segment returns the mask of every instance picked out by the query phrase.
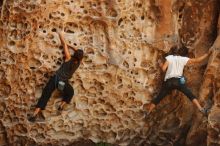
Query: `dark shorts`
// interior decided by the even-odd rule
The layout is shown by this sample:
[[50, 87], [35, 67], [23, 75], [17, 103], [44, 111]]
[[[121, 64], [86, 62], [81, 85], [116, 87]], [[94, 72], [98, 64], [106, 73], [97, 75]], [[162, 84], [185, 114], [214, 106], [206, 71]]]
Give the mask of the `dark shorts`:
[[169, 78], [171, 79], [167, 79], [164, 83], [163, 81], [162, 87], [159, 93], [156, 98], [155, 98], [151, 101], [155, 104], [158, 104], [163, 98], [173, 90], [176, 89], [180, 91], [186, 95], [191, 101], [196, 98], [191, 91], [186, 85], [185, 83], [181, 83], [180, 78]]

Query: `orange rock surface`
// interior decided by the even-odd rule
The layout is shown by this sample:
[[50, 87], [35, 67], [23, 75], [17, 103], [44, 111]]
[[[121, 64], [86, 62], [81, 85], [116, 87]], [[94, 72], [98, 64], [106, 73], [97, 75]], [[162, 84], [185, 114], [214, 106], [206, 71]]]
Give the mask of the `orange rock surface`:
[[[0, 4], [0, 138], [0, 146], [43, 146], [78, 145], [80, 140], [111, 143], [112, 145], [129, 146], [220, 146], [219, 132], [220, 128], [220, 69], [220, 9], [220, 0], [214, 0], [78, 0], [2, 0]], [[148, 118], [144, 118], [143, 107], [155, 97], [160, 89], [163, 78], [163, 74], [160, 70], [157, 62], [169, 49], [172, 45], [181, 43], [188, 47], [190, 57], [198, 57], [204, 54], [212, 47], [216, 48], [208, 60], [198, 65], [186, 67], [184, 73], [187, 78], [187, 84], [203, 105], [212, 109], [207, 117], [203, 116], [182, 93], [173, 92], [162, 101]], [[30, 123], [27, 119], [27, 115], [33, 112], [33, 108], [41, 94], [42, 90], [49, 78], [63, 62], [63, 50], [57, 32], [64, 31], [65, 40], [71, 45], [84, 50], [85, 56], [80, 67], [75, 73], [70, 81], [74, 88], [75, 94], [71, 104], [67, 105], [61, 114], [57, 114], [57, 105], [61, 102], [60, 93], [56, 91], [51, 98], [43, 114], [46, 118], [44, 122]]]

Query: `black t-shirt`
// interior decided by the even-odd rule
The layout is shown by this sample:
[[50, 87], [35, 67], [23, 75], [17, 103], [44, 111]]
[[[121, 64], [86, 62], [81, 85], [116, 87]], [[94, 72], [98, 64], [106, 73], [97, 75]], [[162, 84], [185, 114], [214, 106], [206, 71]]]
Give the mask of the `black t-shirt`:
[[74, 60], [77, 58], [73, 58], [73, 56], [70, 57], [72, 58], [68, 61], [63, 63], [60, 68], [56, 71], [56, 75], [58, 76], [59, 80], [66, 81], [71, 78], [73, 74], [79, 66], [80, 65], [80, 61], [78, 60]]

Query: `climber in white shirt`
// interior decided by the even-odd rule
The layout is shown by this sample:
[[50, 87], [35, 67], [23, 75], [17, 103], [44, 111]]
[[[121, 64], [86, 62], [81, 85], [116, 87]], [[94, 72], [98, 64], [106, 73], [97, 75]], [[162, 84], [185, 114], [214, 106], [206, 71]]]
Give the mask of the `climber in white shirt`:
[[187, 65], [198, 63], [206, 59], [211, 54], [212, 50], [212, 49], [207, 53], [198, 58], [194, 58], [182, 57], [187, 55], [188, 54], [188, 50], [185, 46], [179, 49], [175, 46], [170, 49], [170, 50], [167, 57], [165, 57], [166, 59], [165, 63], [158, 63], [161, 68], [163, 72], [166, 72], [163, 84], [161, 89], [158, 95], [153, 99], [151, 103], [147, 105], [147, 114], [151, 113], [152, 111], [161, 100], [168, 94], [173, 90], [176, 89], [180, 91], [186, 95], [196, 106], [199, 110], [201, 112], [204, 114], [207, 114], [207, 110], [204, 108], [202, 108], [198, 101], [191, 91], [186, 85], [185, 83], [185, 79], [183, 75], [183, 71], [186, 64]]

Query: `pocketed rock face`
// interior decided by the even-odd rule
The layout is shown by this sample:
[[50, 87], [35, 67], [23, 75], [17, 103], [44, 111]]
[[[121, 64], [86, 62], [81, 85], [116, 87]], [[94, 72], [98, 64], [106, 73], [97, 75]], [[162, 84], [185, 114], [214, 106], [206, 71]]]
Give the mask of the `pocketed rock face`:
[[[213, 134], [218, 134], [214, 125], [218, 125], [219, 69], [219, 52], [209, 58], [209, 65], [187, 67], [185, 74], [188, 79], [188, 85], [204, 104], [206, 101], [206, 95], [210, 95], [209, 99], [214, 102], [208, 121], [209, 123], [203, 123], [204, 127], [208, 125], [208, 134], [206, 129], [202, 127], [200, 132], [197, 124], [203, 122], [205, 118], [194, 109], [190, 101], [182, 93], [174, 92], [163, 100], [149, 117], [144, 118], [143, 107], [158, 93], [164, 76], [160, 71], [157, 63], [173, 44], [182, 43], [190, 48], [190, 55], [198, 57], [208, 51], [216, 39], [220, 1], [216, 0], [184, 0], [180, 1], [168, 0], [137, 0], [133, 1], [119, 0], [49, 0], [5, 0], [1, 3], [0, 44], [1, 48], [0, 61], [0, 145], [74, 145], [76, 141], [89, 139], [96, 143], [102, 141], [118, 145], [124, 145], [169, 146], [173, 145], [180, 146], [193, 144], [213, 146], [220, 142]], [[64, 31], [64, 36], [68, 44], [84, 50], [85, 56], [79, 68], [70, 81], [74, 88], [75, 92], [74, 98], [61, 114], [57, 114], [57, 106], [60, 102], [62, 94], [56, 91], [50, 100], [43, 114], [46, 118], [45, 122], [31, 123], [27, 121], [27, 116], [33, 112], [33, 108], [41, 94], [43, 88], [48, 80], [63, 62], [63, 50], [57, 32]], [[209, 140], [200, 142], [201, 135]], [[215, 82], [211, 81], [213, 76]], [[211, 87], [211, 83], [216, 84]]]

